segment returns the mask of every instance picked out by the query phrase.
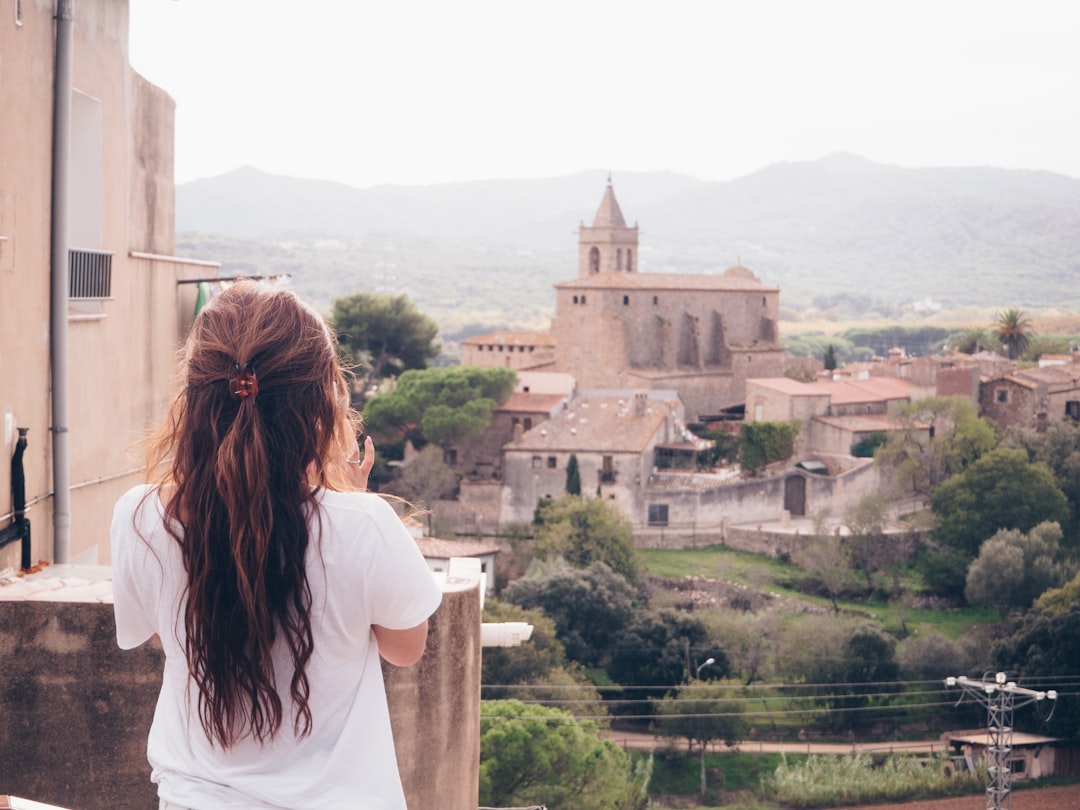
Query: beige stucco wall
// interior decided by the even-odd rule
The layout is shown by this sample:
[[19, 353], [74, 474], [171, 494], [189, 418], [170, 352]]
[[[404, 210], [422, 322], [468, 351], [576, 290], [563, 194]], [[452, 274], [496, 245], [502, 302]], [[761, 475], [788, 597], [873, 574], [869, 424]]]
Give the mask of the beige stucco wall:
[[[218, 274], [206, 265], [131, 257], [131, 252], [168, 255], [174, 250], [173, 100], [133, 72], [127, 62], [128, 4], [123, 0], [82, 0], [74, 5], [73, 84], [82, 109], [99, 107], [99, 115], [75, 122], [72, 175], [100, 175], [99, 211], [81, 197], [70, 226], [87, 244], [72, 243], [72, 248], [99, 248], [112, 253], [111, 299], [90, 306], [77, 318], [69, 318], [69, 432], [73, 559], [107, 561], [107, 530], [113, 501], [139, 478], [128, 448], [160, 414], [170, 395], [176, 350], [193, 313], [195, 289], [177, 284], [178, 279]], [[23, 25], [17, 28], [5, 17], [0, 27], [0, 237], [0, 300], [10, 304], [0, 326], [0, 421], [10, 412], [18, 426], [30, 427], [25, 463], [33, 538], [32, 558], [53, 558], [50, 384], [50, 216], [55, 3], [23, 3]], [[9, 464], [0, 464], [0, 516], [11, 511]], [[18, 543], [0, 550], [0, 569], [19, 563]], [[3, 443], [5, 463], [15, 447]]]

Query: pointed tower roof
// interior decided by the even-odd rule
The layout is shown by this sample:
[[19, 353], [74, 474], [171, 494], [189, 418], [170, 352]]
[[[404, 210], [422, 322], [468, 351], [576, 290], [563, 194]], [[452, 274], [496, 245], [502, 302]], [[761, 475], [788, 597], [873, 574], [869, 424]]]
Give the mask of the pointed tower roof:
[[607, 187], [593, 223], [594, 228], [626, 227], [626, 223], [613, 191], [613, 187], [609, 178]]

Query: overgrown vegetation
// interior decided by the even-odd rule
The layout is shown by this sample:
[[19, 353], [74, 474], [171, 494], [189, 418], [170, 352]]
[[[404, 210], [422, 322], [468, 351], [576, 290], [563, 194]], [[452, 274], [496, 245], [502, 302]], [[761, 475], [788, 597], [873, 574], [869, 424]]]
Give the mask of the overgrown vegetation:
[[779, 801], [792, 808], [823, 808], [874, 802], [912, 800], [980, 792], [985, 784], [985, 773], [956, 772], [947, 759], [940, 757], [920, 758], [896, 755], [878, 759], [865, 752], [848, 756], [813, 756], [798, 764], [782, 761], [768, 782], [769, 788]]

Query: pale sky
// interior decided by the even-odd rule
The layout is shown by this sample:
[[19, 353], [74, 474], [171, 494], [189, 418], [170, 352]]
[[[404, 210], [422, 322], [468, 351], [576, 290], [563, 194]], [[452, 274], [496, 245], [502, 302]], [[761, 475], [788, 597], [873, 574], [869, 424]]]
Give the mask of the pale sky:
[[590, 169], [621, 171], [672, 170], [706, 180], [727, 180], [781, 161], [810, 160], [841, 151], [898, 166], [984, 166], [1048, 170], [1080, 178], [1080, 1], [1055, 0], [544, 0], [131, 0], [130, 62], [176, 100], [176, 180], [180, 183], [250, 165], [275, 174], [334, 180], [362, 188], [382, 183], [423, 184], [485, 179], [549, 177]]

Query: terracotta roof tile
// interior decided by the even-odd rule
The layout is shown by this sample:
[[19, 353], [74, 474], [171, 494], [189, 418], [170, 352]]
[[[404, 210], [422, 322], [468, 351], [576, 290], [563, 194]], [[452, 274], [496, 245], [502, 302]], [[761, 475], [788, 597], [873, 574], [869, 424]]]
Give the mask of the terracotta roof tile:
[[647, 400], [645, 414], [636, 417], [632, 398], [579, 396], [572, 399], [560, 413], [523, 434], [521, 438], [503, 445], [506, 451], [619, 452], [635, 453], [644, 451], [652, 437], [660, 430], [671, 411], [663, 402]]
[[417, 538], [416, 542], [424, 558], [447, 559], [454, 557], [476, 557], [499, 552], [499, 545], [475, 541], [456, 541], [427, 537]]
[[502, 331], [481, 335], [473, 336], [460, 341], [462, 345], [515, 345], [550, 347], [554, 347], [556, 342], [554, 336], [549, 332], [515, 331]]
[[520, 392], [515, 392], [507, 402], [500, 406], [495, 410], [505, 412], [552, 413], [566, 400], [566, 396], [557, 394], [547, 394]]

